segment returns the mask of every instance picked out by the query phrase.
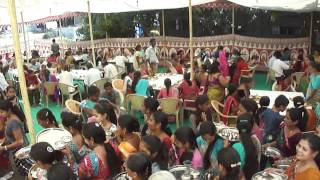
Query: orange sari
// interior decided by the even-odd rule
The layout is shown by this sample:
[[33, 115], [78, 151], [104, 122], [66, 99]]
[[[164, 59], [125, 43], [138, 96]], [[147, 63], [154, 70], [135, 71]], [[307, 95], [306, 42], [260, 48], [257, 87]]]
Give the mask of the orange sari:
[[288, 176], [288, 180], [320, 180], [320, 171], [318, 169], [311, 167], [301, 172], [297, 173], [296, 174], [295, 169], [297, 161], [295, 160], [291, 165], [286, 172], [286, 173]]

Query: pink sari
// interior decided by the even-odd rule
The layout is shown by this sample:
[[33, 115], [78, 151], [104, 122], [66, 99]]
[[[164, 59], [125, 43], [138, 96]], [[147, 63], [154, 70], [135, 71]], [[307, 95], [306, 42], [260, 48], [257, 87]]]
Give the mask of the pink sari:
[[227, 60], [225, 51], [223, 50], [224, 51], [220, 51], [219, 54], [219, 58], [220, 66], [219, 66], [221, 74], [225, 77], [229, 76], [229, 68]]

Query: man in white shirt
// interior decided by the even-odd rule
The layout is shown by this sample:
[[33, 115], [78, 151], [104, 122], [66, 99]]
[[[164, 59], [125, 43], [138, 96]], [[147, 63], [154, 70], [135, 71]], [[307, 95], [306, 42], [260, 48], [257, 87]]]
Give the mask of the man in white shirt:
[[269, 69], [272, 69], [272, 66], [274, 62], [276, 59], [274, 55], [273, 54], [269, 60], [268, 59], [267, 65]]
[[84, 81], [85, 85], [90, 86], [96, 81], [101, 79], [101, 74], [100, 70], [99, 70], [95, 68], [92, 67], [94, 66], [90, 63], [89, 62], [86, 66], [88, 70], [86, 75], [84, 79]]
[[146, 59], [150, 64], [151, 68], [154, 74], [155, 72], [156, 74], [158, 66], [159, 62], [157, 54], [156, 45], [155, 47], [156, 43], [156, 41], [153, 37], [151, 40], [150, 38], [150, 45], [146, 50]]
[[272, 68], [275, 72], [275, 77], [278, 78], [283, 76], [284, 74], [283, 75], [283, 70], [286, 70], [290, 68], [288, 64], [287, 64], [281, 60], [280, 61], [281, 57], [281, 53], [278, 51], [277, 50], [274, 54], [275, 58], [276, 58], [272, 64]]
[[[62, 83], [70, 86], [74, 86], [73, 77], [72, 72], [71, 74], [70, 69], [68, 65], [65, 65], [64, 67], [64, 71], [58, 75], [59, 83]], [[69, 92], [74, 92], [75, 90], [74, 88], [70, 87], [69, 88]]]
[[6, 91], [6, 90], [9, 85], [5, 78], [4, 74], [1, 72], [0, 73], [0, 88], [2, 92]]
[[111, 63], [105, 62], [104, 65], [104, 77], [107, 78], [111, 79], [115, 77], [118, 73], [116, 66]]

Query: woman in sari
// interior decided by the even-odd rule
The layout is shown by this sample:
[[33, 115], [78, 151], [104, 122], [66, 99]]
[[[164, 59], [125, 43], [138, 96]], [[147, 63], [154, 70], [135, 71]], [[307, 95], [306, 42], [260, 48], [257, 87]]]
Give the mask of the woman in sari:
[[143, 96], [147, 96], [150, 95], [149, 85], [149, 81], [145, 79], [142, 79], [141, 76], [141, 72], [137, 71], [134, 73], [134, 77], [133, 79], [131, 88], [134, 94]]
[[[234, 84], [230, 84], [228, 87], [228, 94], [224, 104], [225, 106], [223, 112], [224, 115], [235, 115], [237, 113], [239, 104], [238, 99], [238, 86]], [[224, 124], [227, 124], [228, 120], [227, 118], [223, 117], [222, 118], [222, 122], [223, 120]]]
[[282, 154], [283, 157], [288, 157], [292, 156], [296, 154], [296, 146], [300, 140], [301, 138], [301, 133], [305, 128], [306, 124], [307, 123], [302, 121], [303, 117], [302, 118], [303, 112], [301, 109], [297, 108], [293, 108], [288, 110], [284, 120], [284, 125], [279, 134], [276, 140], [276, 145], [280, 150]]
[[295, 159], [287, 170], [286, 173], [288, 175], [288, 179], [293, 180], [310, 180], [320, 179], [320, 173], [319, 169], [320, 163], [319, 161], [320, 157], [319, 150], [320, 152], [320, 138], [317, 136], [313, 134], [307, 134], [303, 136], [299, 142], [296, 147], [297, 154], [296, 155], [296, 159]]
[[121, 169], [122, 163], [111, 144], [105, 143], [106, 139], [105, 131], [103, 129], [98, 123], [89, 123], [84, 125], [82, 133], [86, 144], [93, 150], [84, 157], [79, 165], [78, 170], [78, 175], [80, 179], [103, 180], [113, 177], [121, 172], [122, 168]]
[[319, 63], [311, 62], [310, 65], [310, 71], [311, 75], [310, 77], [310, 81], [306, 97], [306, 101], [307, 103], [312, 105], [312, 106], [315, 110], [317, 117], [318, 123], [317, 121], [318, 126], [320, 122], [320, 83], [320, 65]]
[[219, 68], [219, 63], [215, 62], [213, 62], [210, 67], [209, 71], [208, 84], [208, 90], [207, 94], [210, 101], [215, 100], [222, 102], [224, 98], [225, 94], [225, 90], [224, 89], [228, 84], [230, 80], [230, 77], [225, 77], [220, 73]]
[[[239, 57], [237, 62], [236, 64], [236, 68], [233, 75], [232, 82], [232, 83], [237, 84], [239, 84], [239, 80], [241, 77], [240, 78], [241, 74], [242, 69], [243, 70], [247, 70], [249, 69], [249, 65], [248, 64], [243, 58]], [[245, 75], [247, 75], [246, 73]]]

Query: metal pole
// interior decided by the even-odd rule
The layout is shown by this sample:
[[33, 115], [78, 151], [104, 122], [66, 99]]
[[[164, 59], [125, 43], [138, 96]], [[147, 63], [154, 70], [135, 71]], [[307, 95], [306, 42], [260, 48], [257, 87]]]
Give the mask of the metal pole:
[[91, 45], [92, 53], [92, 58], [93, 58], [92, 60], [95, 67], [96, 65], [96, 61], [95, 57], [94, 44], [93, 37], [92, 22], [90, 8], [90, 0], [87, 1], [88, 9], [89, 24], [90, 32]]
[[11, 21], [12, 32], [13, 40], [15, 48], [16, 62], [17, 67], [19, 76], [19, 83], [21, 91], [24, 108], [24, 110], [26, 117], [28, 127], [30, 135], [30, 138], [32, 145], [35, 141], [35, 133], [33, 128], [33, 124], [30, 107], [29, 99], [27, 91], [26, 82], [23, 67], [23, 63], [21, 53], [20, 43], [19, 39], [18, 28], [16, 12], [15, 0], [8, 0], [8, 6], [9, 14]]
[[234, 36], [235, 24], [235, 16], [234, 5], [232, 5], [232, 33]]
[[27, 63], [29, 63], [28, 56], [28, 50], [27, 46], [26, 35], [24, 25], [23, 12], [22, 11], [20, 12], [22, 24], [23, 35], [25, 48], [27, 60]]
[[313, 12], [311, 12], [310, 23], [310, 30], [309, 45], [309, 54], [313, 53], [311, 52], [312, 50], [312, 42], [313, 28]]
[[165, 35], [165, 23], [164, 14], [164, 10], [162, 10], [162, 32], [163, 38]]
[[61, 24], [62, 19], [59, 19], [59, 37], [61, 41], [62, 39], [62, 22]]
[[192, 0], [189, 0], [189, 45], [190, 55], [191, 71], [191, 79], [193, 79], [194, 75], [194, 69], [193, 71], [194, 66], [193, 59], [193, 31], [192, 16]]

